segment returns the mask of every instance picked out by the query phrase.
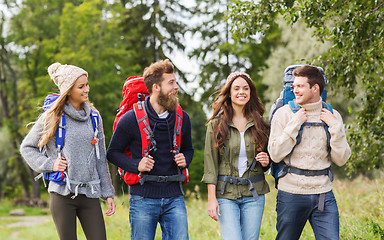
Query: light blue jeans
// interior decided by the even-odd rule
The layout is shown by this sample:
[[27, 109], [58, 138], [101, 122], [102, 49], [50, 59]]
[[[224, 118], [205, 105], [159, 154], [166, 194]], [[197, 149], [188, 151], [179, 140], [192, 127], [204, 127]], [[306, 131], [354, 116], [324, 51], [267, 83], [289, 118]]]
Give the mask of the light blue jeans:
[[265, 203], [265, 195], [259, 195], [259, 199], [257, 201], [252, 197], [244, 197], [233, 200], [222, 198], [217, 199], [219, 204], [220, 210], [220, 214], [219, 219], [223, 240], [257, 240], [259, 237], [262, 219]]
[[183, 195], [175, 197], [154, 199], [155, 198], [146, 198], [135, 195], [130, 196], [130, 205], [129, 218], [131, 229], [131, 240], [154, 240], [158, 222], [160, 224], [162, 231], [162, 240], [188, 240], [188, 229], [187, 214]]

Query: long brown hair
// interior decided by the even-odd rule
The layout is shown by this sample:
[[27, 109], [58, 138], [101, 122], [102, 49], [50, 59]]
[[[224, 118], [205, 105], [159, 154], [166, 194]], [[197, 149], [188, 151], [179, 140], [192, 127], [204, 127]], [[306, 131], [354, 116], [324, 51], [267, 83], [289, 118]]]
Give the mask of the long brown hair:
[[255, 144], [256, 144], [256, 151], [265, 151], [267, 145], [269, 132], [269, 125], [263, 117], [265, 109], [260, 99], [257, 94], [255, 85], [248, 74], [237, 72], [228, 77], [226, 84], [217, 92], [219, 92], [212, 103], [213, 113], [212, 117], [206, 122], [208, 123], [218, 116], [220, 119], [219, 123], [215, 129], [216, 143], [216, 149], [221, 148], [226, 140], [228, 135], [229, 124], [231, 123], [233, 116], [233, 110], [230, 96], [230, 92], [233, 81], [238, 77], [243, 78], [248, 84], [250, 88], [250, 99], [244, 107], [243, 109], [243, 113], [246, 118], [252, 118], [254, 123], [250, 130]]

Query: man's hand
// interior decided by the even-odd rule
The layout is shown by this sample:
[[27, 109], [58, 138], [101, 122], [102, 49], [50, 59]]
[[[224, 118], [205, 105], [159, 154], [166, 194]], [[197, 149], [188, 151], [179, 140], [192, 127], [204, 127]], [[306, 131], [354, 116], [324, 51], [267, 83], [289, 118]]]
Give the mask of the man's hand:
[[179, 153], [175, 155], [174, 160], [176, 162], [177, 166], [179, 166], [181, 168], [185, 168], [187, 165], [184, 154], [183, 153]]
[[335, 120], [336, 120], [336, 117], [328, 110], [324, 108], [322, 108], [320, 116], [320, 119], [324, 122], [325, 122], [329, 127], [331, 123]]
[[53, 171], [64, 171], [67, 167], [67, 163], [66, 158], [62, 156], [60, 160], [59, 156], [55, 161], [53, 167]]
[[302, 124], [307, 121], [307, 117], [306, 112], [304, 108], [302, 108], [294, 114], [293, 119], [296, 119], [302, 123], [300, 124]]
[[148, 172], [152, 170], [154, 166], [155, 161], [154, 161], [152, 156], [148, 155], [148, 157], [143, 157], [139, 163], [138, 167], [138, 171], [141, 172]]

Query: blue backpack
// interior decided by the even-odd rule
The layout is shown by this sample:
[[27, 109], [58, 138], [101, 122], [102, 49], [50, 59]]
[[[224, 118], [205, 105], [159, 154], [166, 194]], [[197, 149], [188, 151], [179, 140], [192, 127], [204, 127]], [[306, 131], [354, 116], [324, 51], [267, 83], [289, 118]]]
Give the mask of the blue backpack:
[[[304, 127], [305, 126], [311, 127], [315, 127], [319, 126], [324, 128], [326, 132], [327, 140], [327, 144], [329, 160], [331, 160], [330, 149], [330, 134], [328, 130], [328, 126], [323, 122], [319, 123], [309, 122], [305, 122], [301, 127], [296, 138], [296, 145], [292, 149], [289, 155], [289, 162], [288, 166], [284, 161], [277, 163], [271, 162], [271, 166], [270, 170], [271, 174], [275, 179], [275, 186], [277, 189], [278, 179], [284, 176], [288, 173], [292, 173], [300, 175], [311, 176], [328, 175], [332, 182], [333, 179], [333, 175], [330, 167], [326, 169], [321, 170], [317, 170], [299, 169], [291, 166], [291, 157], [294, 150], [297, 145], [300, 144]], [[293, 91], [293, 87], [294, 77], [292, 73], [294, 69], [305, 65], [290, 65], [285, 69], [283, 77], [283, 89], [280, 94], [279, 98], [275, 101], [271, 108], [269, 116], [269, 122], [271, 123], [274, 115], [276, 111], [284, 105], [289, 104], [289, 105], [294, 114], [301, 108], [295, 101], [295, 97]], [[327, 94], [325, 87], [321, 95], [323, 101], [322, 106], [333, 113], [333, 109], [331, 105], [325, 102]], [[323, 69], [316, 66], [320, 70], [323, 75], [325, 81], [325, 85], [327, 85], [327, 79]]]
[[[63, 113], [59, 125], [56, 131], [56, 137], [55, 144], [58, 153], [58, 157], [61, 158], [61, 152], [64, 146], [66, 120], [64, 112]], [[48, 181], [52, 181], [60, 185], [66, 184], [66, 179], [67, 173], [64, 171], [59, 171], [57, 172], [47, 172], [41, 173], [35, 177], [35, 181], [42, 177]], [[46, 111], [50, 108], [55, 101], [59, 98], [60, 94], [50, 94], [45, 98], [43, 106], [43, 110]], [[99, 123], [99, 114], [91, 108], [91, 117], [93, 125], [93, 128], [95, 132], [94, 138], [95, 142], [96, 149], [98, 145], [96, 144], [97, 140], [97, 127]], [[96, 152], [99, 158], [98, 148]], [[44, 180], [44, 185], [46, 185], [45, 182]]]

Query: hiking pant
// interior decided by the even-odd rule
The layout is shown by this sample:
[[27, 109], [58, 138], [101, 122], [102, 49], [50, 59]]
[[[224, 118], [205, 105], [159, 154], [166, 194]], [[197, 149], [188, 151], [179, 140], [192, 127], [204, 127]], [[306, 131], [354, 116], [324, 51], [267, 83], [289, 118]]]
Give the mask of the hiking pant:
[[162, 240], [189, 240], [188, 232], [187, 214], [183, 195], [175, 197], [154, 199], [155, 198], [146, 198], [136, 195], [131, 195], [130, 202], [129, 218], [131, 229], [131, 240], [153, 240], [155, 237], [157, 223], [160, 223], [162, 234]]
[[220, 224], [222, 235], [223, 240], [255, 240], [259, 239], [260, 230], [265, 203], [265, 195], [259, 195], [259, 199], [257, 201], [252, 197], [242, 197], [234, 200], [223, 198], [216, 198], [219, 204], [220, 210], [220, 216], [218, 216]]
[[316, 240], [339, 240], [339, 215], [336, 200], [332, 191], [325, 193], [324, 211], [318, 210], [319, 196], [321, 194], [310, 194], [306, 195], [300, 194], [294, 194], [278, 190], [276, 207], [277, 215], [277, 223], [276, 227], [278, 233], [276, 239], [279, 240], [298, 240], [308, 219], [315, 235]]
[[72, 240], [77, 239], [76, 220], [76, 216], [79, 220], [87, 239], [94, 240], [106, 240], [106, 233], [104, 221], [100, 204], [98, 198], [89, 198], [82, 194], [80, 194], [74, 199], [71, 198], [72, 194], [65, 196], [60, 195], [56, 193], [50, 193], [50, 210], [59, 236], [61, 240]]

